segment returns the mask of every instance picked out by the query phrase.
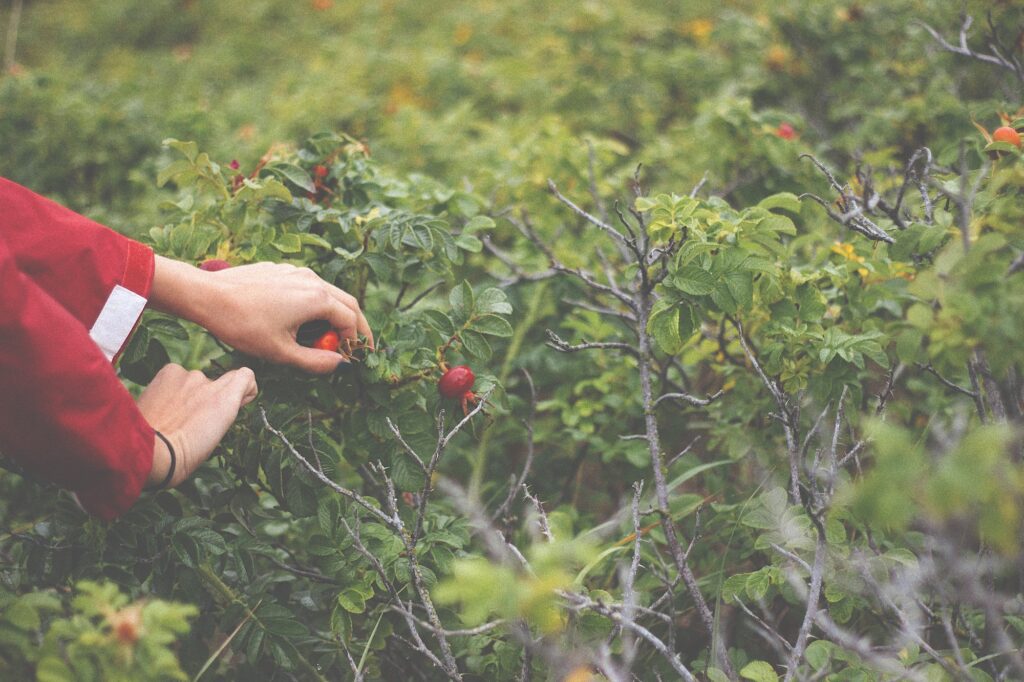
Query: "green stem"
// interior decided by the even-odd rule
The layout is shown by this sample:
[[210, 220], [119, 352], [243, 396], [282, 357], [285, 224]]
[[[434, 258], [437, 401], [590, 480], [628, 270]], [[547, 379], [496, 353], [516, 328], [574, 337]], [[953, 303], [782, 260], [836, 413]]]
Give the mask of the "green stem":
[[[532, 297], [527, 306], [526, 314], [515, 330], [505, 357], [499, 376], [499, 383], [504, 387], [527, 334], [540, 316], [540, 310], [549, 285], [548, 281], [542, 281], [535, 286]], [[473, 460], [473, 468], [470, 481], [469, 492], [472, 500], [479, 494], [486, 466], [487, 455], [493, 423], [493, 421], [483, 432], [477, 452]]]
[[[243, 607], [248, 617], [261, 628], [265, 631], [265, 627], [253, 610], [216, 574], [210, 566], [203, 564], [197, 568], [197, 572], [210, 589], [224, 601], [228, 603], [236, 603]], [[315, 679], [319, 682], [327, 682], [314, 665], [309, 662], [300, 652], [298, 658], [301, 665], [311, 677], [306, 679]]]

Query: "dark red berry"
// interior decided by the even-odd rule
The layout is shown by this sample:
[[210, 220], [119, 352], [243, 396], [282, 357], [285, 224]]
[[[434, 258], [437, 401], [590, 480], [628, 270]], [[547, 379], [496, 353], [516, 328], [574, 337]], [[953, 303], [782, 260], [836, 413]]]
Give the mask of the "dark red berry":
[[316, 165], [314, 168], [314, 174], [319, 178], [323, 178], [327, 176], [329, 172], [328, 168], [322, 165]]
[[234, 170], [238, 170], [240, 167], [240, 163], [236, 160], [232, 160], [229, 165], [230, 168]]
[[475, 375], [468, 366], [463, 365], [450, 368], [443, 375], [439, 381], [438, 388], [441, 395], [446, 398], [453, 399], [461, 399], [466, 393], [470, 391], [475, 381]]
[[212, 272], [218, 271], [230, 268], [231, 264], [222, 259], [208, 259], [200, 263], [198, 267], [202, 270]]

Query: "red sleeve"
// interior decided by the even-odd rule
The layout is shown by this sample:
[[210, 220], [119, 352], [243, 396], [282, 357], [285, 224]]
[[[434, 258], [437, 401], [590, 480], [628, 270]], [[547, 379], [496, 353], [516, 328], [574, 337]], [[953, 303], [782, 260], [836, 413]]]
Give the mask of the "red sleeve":
[[87, 511], [108, 521], [127, 510], [137, 498], [151, 468], [154, 434], [109, 363], [119, 353], [143, 311], [152, 281], [153, 261], [152, 250], [0, 177], [0, 452], [33, 474], [74, 491]]
[[5, 179], [0, 178], [0, 238], [4, 238], [18, 268], [84, 326], [108, 359], [113, 360], [121, 351], [142, 313], [151, 287], [154, 264], [153, 250]]
[[86, 510], [108, 521], [127, 510], [136, 500], [152, 466], [154, 434], [104, 355], [73, 316], [17, 268], [14, 258], [0, 238], [0, 450], [30, 472], [76, 492]]

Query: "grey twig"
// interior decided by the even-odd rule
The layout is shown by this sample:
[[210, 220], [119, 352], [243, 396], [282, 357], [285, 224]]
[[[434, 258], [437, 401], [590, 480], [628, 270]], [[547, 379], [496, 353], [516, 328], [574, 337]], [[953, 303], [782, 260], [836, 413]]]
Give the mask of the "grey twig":
[[530, 392], [529, 412], [526, 420], [523, 422], [528, 432], [527, 445], [527, 453], [521, 473], [510, 488], [507, 496], [504, 501], [492, 515], [492, 519], [500, 519], [507, 513], [520, 491], [525, 489], [525, 481], [531, 469], [535, 452], [534, 431], [534, 421], [536, 413], [537, 396], [532, 377], [525, 368], [521, 370], [527, 381]]
[[1005, 68], [1012, 72], [1024, 83], [1024, 71], [1019, 62], [1012, 61], [1004, 57], [993, 44], [989, 47], [993, 49], [994, 54], [985, 54], [972, 50], [968, 44], [968, 33], [973, 23], [973, 16], [965, 15], [959, 33], [959, 43], [955, 45], [946, 40], [941, 34], [929, 25], [920, 21], [914, 22], [923, 27], [942, 48], [949, 52]]
[[549, 339], [547, 345], [552, 348], [564, 352], [576, 352], [595, 349], [604, 350], [616, 350], [627, 353], [634, 356], [638, 353], [637, 349], [625, 343], [619, 342], [590, 342], [584, 341], [579, 344], [574, 345], [569, 343], [556, 334], [553, 330], [547, 329], [546, 332]]
[[270, 425], [264, 408], [260, 405], [260, 412], [265, 428], [278, 438], [295, 458], [314, 476], [324, 484], [336, 492], [356, 502], [380, 521], [393, 530], [398, 530], [400, 522], [396, 518], [390, 517], [368, 499], [361, 495], [332, 481], [321, 471], [314, 466], [300, 453], [294, 447], [283, 433]]
[[656, 407], [664, 400], [671, 399], [683, 401], [695, 406], [707, 406], [716, 400], [724, 394], [724, 390], [720, 390], [704, 399], [684, 393], [679, 392], [663, 394], [653, 402]]

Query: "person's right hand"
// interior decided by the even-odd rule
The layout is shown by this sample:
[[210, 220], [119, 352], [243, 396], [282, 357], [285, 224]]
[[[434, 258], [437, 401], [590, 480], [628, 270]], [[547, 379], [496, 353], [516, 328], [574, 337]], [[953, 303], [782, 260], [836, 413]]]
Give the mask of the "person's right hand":
[[[174, 475], [167, 487], [174, 487], [184, 481], [208, 458], [237, 417], [239, 410], [254, 399], [257, 393], [257, 386], [253, 372], [248, 367], [232, 370], [213, 381], [198, 371], [188, 371], [179, 365], [169, 364], [161, 369], [139, 397], [137, 406], [150, 425], [169, 439], [176, 452], [176, 466]], [[155, 485], [163, 481], [170, 465], [170, 457], [165, 444], [155, 437], [153, 467], [146, 485]]]

